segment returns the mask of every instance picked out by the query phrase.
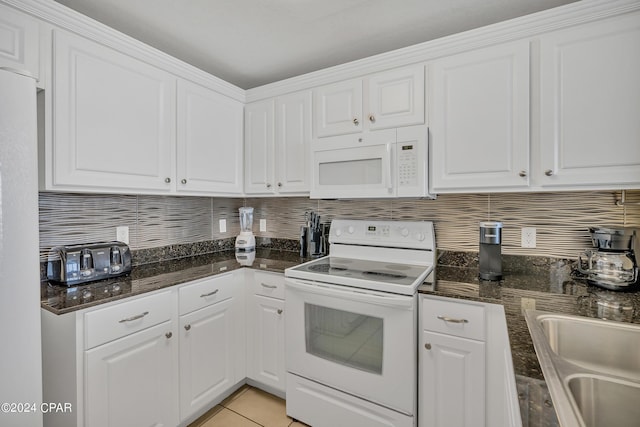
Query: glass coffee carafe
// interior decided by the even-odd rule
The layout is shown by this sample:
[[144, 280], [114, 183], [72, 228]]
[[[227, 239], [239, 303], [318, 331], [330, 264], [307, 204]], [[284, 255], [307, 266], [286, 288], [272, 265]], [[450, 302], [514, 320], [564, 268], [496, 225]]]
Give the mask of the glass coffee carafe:
[[586, 251], [579, 257], [578, 270], [587, 276], [587, 283], [612, 290], [623, 290], [628, 289], [638, 283], [638, 268], [634, 248], [637, 238], [635, 229], [608, 227], [589, 227], [594, 248]]

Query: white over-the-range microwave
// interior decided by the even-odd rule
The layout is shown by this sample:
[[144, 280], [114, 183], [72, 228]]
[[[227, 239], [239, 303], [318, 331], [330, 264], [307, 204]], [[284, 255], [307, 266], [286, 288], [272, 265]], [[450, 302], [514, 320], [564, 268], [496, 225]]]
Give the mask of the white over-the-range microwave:
[[311, 198], [342, 198], [346, 199], [357, 198], [436, 198], [428, 190], [428, 128], [424, 126], [403, 127], [405, 128], [379, 130], [357, 134], [313, 139], [311, 154], [312, 159]]

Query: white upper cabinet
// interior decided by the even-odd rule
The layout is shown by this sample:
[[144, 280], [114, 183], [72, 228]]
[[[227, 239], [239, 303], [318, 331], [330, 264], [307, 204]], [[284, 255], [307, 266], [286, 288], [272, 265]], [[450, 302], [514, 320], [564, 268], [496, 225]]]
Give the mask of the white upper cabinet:
[[304, 194], [309, 192], [311, 124], [311, 91], [303, 91], [245, 105], [245, 192], [249, 194]]
[[36, 78], [39, 76], [39, 29], [38, 22], [34, 19], [7, 6], [0, 5], [0, 67], [5, 67], [17, 70], [21, 72], [25, 72]]
[[175, 77], [136, 59], [86, 39], [56, 30], [54, 36], [53, 115], [52, 183], [54, 187], [84, 191], [114, 191], [149, 190], [168, 193], [174, 188], [175, 160]]
[[369, 76], [362, 79], [355, 79], [319, 87], [314, 90], [314, 124], [316, 137], [323, 137], [355, 133], [363, 131], [421, 124], [425, 123], [425, 108], [424, 67], [419, 65], [389, 71]]
[[540, 38], [541, 83], [541, 165], [540, 178], [542, 186], [601, 187], [637, 187], [640, 181], [640, 14], [636, 13], [593, 23], [585, 24], [545, 35]]
[[529, 41], [520, 41], [462, 53], [438, 60], [430, 65], [430, 126], [432, 155], [431, 170], [432, 176], [431, 183], [433, 192], [474, 191], [488, 189], [515, 189], [529, 186]]
[[242, 148], [243, 128], [243, 104], [214, 91], [180, 79], [178, 83], [177, 134], [177, 191], [188, 193], [205, 193], [209, 194], [222, 193], [240, 194], [243, 190], [242, 173], [243, 152]]

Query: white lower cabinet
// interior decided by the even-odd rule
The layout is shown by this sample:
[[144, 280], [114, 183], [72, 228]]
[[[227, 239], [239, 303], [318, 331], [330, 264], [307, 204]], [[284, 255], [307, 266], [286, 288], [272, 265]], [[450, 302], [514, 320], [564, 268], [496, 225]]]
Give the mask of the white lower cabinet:
[[180, 361], [179, 366], [180, 388], [180, 412], [182, 421], [190, 419], [207, 409], [221, 396], [245, 377], [244, 315], [244, 295], [243, 270], [214, 276], [183, 287], [179, 289], [179, 309]]
[[512, 427], [521, 426], [519, 407], [504, 310], [501, 305], [490, 304], [422, 295], [420, 299], [419, 318], [420, 331], [418, 353], [419, 372], [418, 383], [418, 427]]
[[102, 427], [175, 426], [178, 422], [178, 409], [176, 404], [178, 396], [177, 377], [173, 374], [175, 363], [175, 352], [178, 342], [172, 331], [172, 322], [169, 321], [94, 348], [85, 352], [85, 426]]
[[273, 393], [284, 396], [286, 379], [284, 334], [285, 324], [284, 299], [284, 275], [248, 270], [247, 317], [248, 321], [247, 334], [247, 375], [249, 379], [257, 383]]

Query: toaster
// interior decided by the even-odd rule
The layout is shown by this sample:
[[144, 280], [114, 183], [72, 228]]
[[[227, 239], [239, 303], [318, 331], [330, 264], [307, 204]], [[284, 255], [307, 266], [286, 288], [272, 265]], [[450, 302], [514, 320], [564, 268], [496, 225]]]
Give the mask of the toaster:
[[131, 272], [131, 255], [130, 248], [124, 243], [117, 241], [86, 244], [82, 244], [54, 247], [49, 251], [47, 265], [47, 277], [50, 281], [70, 286], [119, 276]]

